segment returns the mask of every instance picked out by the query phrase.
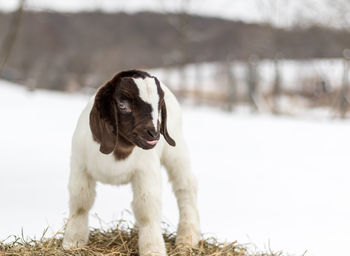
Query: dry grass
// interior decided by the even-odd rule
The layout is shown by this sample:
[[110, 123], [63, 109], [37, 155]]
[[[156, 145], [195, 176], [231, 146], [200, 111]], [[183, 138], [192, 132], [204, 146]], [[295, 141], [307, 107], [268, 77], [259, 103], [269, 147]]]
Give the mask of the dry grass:
[[[7, 243], [4, 241], [0, 241], [0, 256], [9, 255], [28, 255], [42, 256], [54, 255], [61, 256], [65, 255], [88, 256], [96, 255], [125, 256], [138, 256], [137, 239], [137, 232], [134, 228], [130, 228], [127, 224], [121, 222], [115, 227], [107, 230], [95, 229], [91, 230], [88, 244], [85, 248], [71, 250], [67, 251], [62, 249], [62, 233], [58, 233], [52, 238], [42, 238], [38, 240], [26, 239], [17, 237], [13, 242]], [[167, 249], [168, 255], [173, 256], [187, 255], [192, 256], [202, 256], [206, 255], [211, 256], [282, 256], [282, 253], [250, 253], [242, 246], [237, 245], [237, 242], [227, 243], [220, 243], [213, 238], [200, 241], [199, 246], [193, 249], [176, 248], [175, 243], [175, 233], [165, 232], [164, 237]]]

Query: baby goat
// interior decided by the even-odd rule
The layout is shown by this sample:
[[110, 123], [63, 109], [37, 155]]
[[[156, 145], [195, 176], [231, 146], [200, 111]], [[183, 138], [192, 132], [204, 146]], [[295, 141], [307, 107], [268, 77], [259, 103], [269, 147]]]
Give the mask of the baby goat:
[[196, 203], [197, 191], [196, 179], [190, 169], [189, 156], [182, 131], [181, 112], [179, 105], [175, 97], [166, 86], [161, 83], [157, 78], [139, 70], [131, 70], [118, 73], [113, 79], [100, 87], [81, 114], [72, 140], [71, 169], [69, 183], [70, 205], [70, 218], [67, 224], [62, 248], [67, 249], [84, 246], [88, 241], [89, 232], [88, 227], [88, 214], [94, 202], [96, 180], [104, 183], [117, 185], [131, 183], [133, 192], [133, 199], [132, 206], [138, 229], [139, 238], [138, 242], [140, 255], [167, 255], [161, 232], [161, 165], [165, 166], [177, 200], [180, 215], [177, 233], [176, 243], [187, 246], [197, 244], [200, 238], [199, 219]]

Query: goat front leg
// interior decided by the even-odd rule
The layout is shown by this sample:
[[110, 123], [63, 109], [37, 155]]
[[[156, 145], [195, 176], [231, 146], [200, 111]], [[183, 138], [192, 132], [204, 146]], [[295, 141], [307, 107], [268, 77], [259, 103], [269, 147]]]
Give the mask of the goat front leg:
[[160, 167], [149, 170], [150, 169], [144, 171], [140, 170], [136, 171], [132, 180], [132, 185], [134, 200], [133, 198], [132, 206], [138, 229], [138, 243], [140, 256], [166, 256], [166, 251], [165, 246], [161, 231], [161, 180]]
[[69, 190], [70, 198], [69, 202], [70, 210], [70, 216], [66, 226], [65, 233], [63, 241], [63, 248], [67, 250], [68, 249], [83, 247], [87, 244], [89, 235], [88, 224], [88, 215], [89, 211], [93, 204], [95, 197], [95, 187], [96, 183], [86, 172], [84, 168], [80, 168], [74, 161], [71, 165], [71, 171], [69, 181]]
[[172, 187], [177, 200], [177, 202], [179, 209], [179, 222], [177, 231], [176, 244], [178, 245], [192, 247], [197, 245], [200, 239], [200, 231], [199, 216], [197, 206], [197, 181], [190, 169], [190, 162], [187, 147], [182, 136], [176, 139], [177, 146], [173, 148], [168, 147], [162, 158], [162, 164], [166, 167], [170, 182], [172, 183]]

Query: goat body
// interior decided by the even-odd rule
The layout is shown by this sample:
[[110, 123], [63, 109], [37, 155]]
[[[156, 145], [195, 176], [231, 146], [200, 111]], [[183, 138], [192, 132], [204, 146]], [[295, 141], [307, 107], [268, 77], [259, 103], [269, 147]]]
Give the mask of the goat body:
[[[114, 78], [99, 89], [96, 95], [92, 97], [80, 116], [72, 141], [71, 164], [71, 169], [69, 181], [70, 207], [70, 217], [67, 224], [63, 244], [63, 248], [68, 249], [84, 246], [88, 241], [88, 214], [93, 204], [95, 196], [95, 186], [97, 181], [107, 184], [118, 185], [131, 183], [133, 194], [132, 206], [139, 232], [139, 251], [141, 256], [150, 255], [167, 255], [161, 232], [161, 166], [165, 166], [176, 197], [180, 215], [176, 243], [186, 245], [196, 245], [200, 239], [199, 218], [196, 204], [197, 192], [196, 180], [190, 169], [189, 155], [182, 131], [181, 110], [176, 98], [165, 85], [161, 83], [154, 77], [142, 71], [133, 70], [119, 73]], [[131, 99], [123, 100], [124, 95], [118, 94], [119, 87], [122, 94], [126, 93]], [[135, 95], [128, 95], [132, 87]], [[125, 126], [126, 122], [130, 122], [130, 126]], [[99, 107], [99, 103], [107, 105]], [[115, 113], [108, 118], [110, 112]], [[155, 93], [156, 87], [159, 94]], [[129, 106], [131, 111], [126, 111]], [[106, 88], [112, 88], [109, 92]], [[146, 113], [147, 108], [150, 112]]]

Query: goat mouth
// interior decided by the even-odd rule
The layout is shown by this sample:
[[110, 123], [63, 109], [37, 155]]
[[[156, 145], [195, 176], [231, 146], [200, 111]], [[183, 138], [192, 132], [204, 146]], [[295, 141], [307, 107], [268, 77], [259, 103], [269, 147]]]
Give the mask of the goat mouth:
[[155, 146], [158, 142], [158, 140], [146, 140], [146, 143], [153, 146], [154, 144]]
[[157, 142], [158, 144], [159, 139], [151, 140], [146, 139], [141, 137], [138, 137], [135, 142], [136, 145], [144, 149], [151, 149], [156, 146]]

